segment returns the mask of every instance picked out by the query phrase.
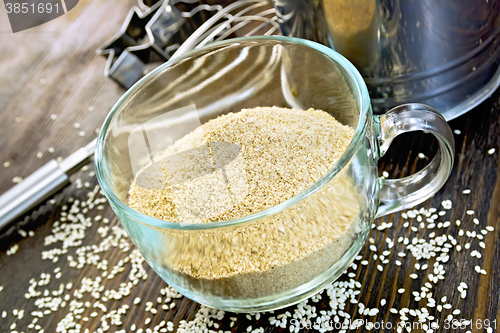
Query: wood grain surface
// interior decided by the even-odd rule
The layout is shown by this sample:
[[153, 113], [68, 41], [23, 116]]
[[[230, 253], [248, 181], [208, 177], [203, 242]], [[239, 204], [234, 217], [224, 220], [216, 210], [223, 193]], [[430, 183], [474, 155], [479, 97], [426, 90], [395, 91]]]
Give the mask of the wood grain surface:
[[[96, 55], [96, 49], [117, 32], [134, 1], [110, 0], [80, 1], [77, 7], [66, 15], [26, 32], [11, 34], [4, 7], [0, 6], [0, 194], [14, 185], [13, 177], [25, 177], [53, 158], [65, 157], [94, 138], [107, 113], [124, 91], [117, 84], [103, 76], [105, 59]], [[449, 253], [450, 259], [445, 265], [445, 278], [433, 286], [433, 298], [440, 301], [444, 295], [449, 303], [461, 313], [453, 318], [472, 320], [474, 324], [466, 329], [447, 328], [443, 325], [451, 312], [448, 310], [427, 309], [441, 325], [435, 332], [474, 332], [488, 331], [476, 323], [488, 320], [493, 324], [500, 322], [500, 161], [498, 151], [500, 147], [500, 90], [474, 110], [449, 123], [452, 129], [459, 129], [461, 134], [456, 135], [456, 162], [451, 177], [440, 192], [420, 206], [441, 208], [442, 200], [452, 200], [453, 208], [436, 221], [452, 221], [449, 227], [434, 230], [441, 234], [450, 235], [464, 248], [469, 241], [472, 245], [470, 250], [452, 248]], [[6, 317], [0, 316], [0, 332], [56, 332], [59, 324], [70, 313], [70, 303], [42, 315], [32, 329], [29, 326], [40, 310], [36, 298], [43, 297], [44, 289], [50, 294], [64, 284], [63, 294], [74, 300], [85, 278], [96, 279], [103, 272], [90, 264], [80, 269], [69, 266], [68, 256], [76, 257], [75, 248], [61, 255], [58, 262], [42, 260], [42, 252], [54, 247], [43, 245], [54, 228], [54, 223], [62, 218], [64, 205], [71, 205], [71, 200], [86, 200], [87, 193], [97, 185], [92, 166], [73, 177], [73, 183], [55, 196], [54, 200], [39, 207], [0, 236], [0, 314], [6, 310]], [[392, 314], [389, 309], [418, 308], [419, 302], [415, 300], [410, 291], [420, 290], [432, 272], [432, 260], [429, 260], [429, 269], [416, 271], [413, 256], [398, 257], [405, 247], [397, 241], [399, 237], [428, 239], [432, 230], [418, 227], [413, 231], [405, 227], [401, 212], [384, 217], [374, 223], [393, 223], [393, 226], [380, 231], [372, 228], [373, 243], [381, 252], [386, 247], [387, 237], [396, 242], [382, 271], [376, 269], [380, 265], [380, 256], [375, 259], [369, 243], [361, 251], [362, 260], [368, 260], [367, 266], [358, 263], [354, 279], [362, 284], [357, 299], [367, 307], [380, 309], [376, 316], [359, 315], [359, 304], [348, 303], [344, 311], [354, 317], [375, 323], [382, 321], [396, 323], [400, 315]], [[176, 328], [181, 320], [192, 320], [200, 306], [184, 297], [177, 300], [174, 308], [165, 310], [156, 304], [162, 289], [167, 286], [144, 262], [143, 265], [148, 275], [126, 297], [105, 302], [106, 312], [94, 307], [95, 299], [86, 294], [80, 301], [89, 301], [80, 318], [73, 318], [80, 327], [73, 332], [89, 332], [105, 331], [101, 316], [128, 304], [129, 309], [122, 315], [119, 325], [110, 324], [109, 332], [132, 331], [132, 324], [147, 331], [162, 321], [172, 321]], [[436, 143], [422, 134], [409, 134], [396, 138], [386, 156], [380, 161], [380, 172], [385, 171], [393, 178], [405, 176], [419, 170], [429, 162], [429, 157], [419, 158], [420, 152], [432, 157], [436, 150]], [[221, 329], [234, 332], [247, 332], [247, 327], [263, 327], [265, 332], [289, 332], [289, 328], [277, 328], [269, 323], [269, 318], [287, 310], [262, 315], [257, 321], [254, 316], [250, 321], [244, 314], [226, 314], [225, 318], [219, 322]], [[94, 209], [87, 214], [94, 222], [86, 230], [82, 245], [92, 246], [102, 241], [103, 227], [109, 226], [108, 234], [112, 234], [112, 226], [120, 225], [108, 204], [102, 210]], [[133, 251], [133, 245], [125, 252], [117, 246], [101, 253], [99, 261], [105, 259], [110, 269]], [[130, 265], [125, 265], [125, 272], [117, 273], [113, 279], [102, 279], [106, 290], [119, 289], [121, 284], [129, 281]], [[485, 249], [478, 247], [479, 240], [459, 236], [460, 229], [478, 232], [489, 225], [496, 229], [484, 236]], [[42, 296], [26, 299], [31, 279], [44, 280], [41, 275], [47, 273], [52, 277], [46, 286], [43, 284], [36, 289], [42, 291]], [[464, 300], [457, 289], [461, 281], [468, 285], [467, 296]], [[318, 309], [328, 309], [328, 301], [325, 296], [315, 304]], [[160, 310], [155, 314], [145, 310], [147, 300]], [[33, 231], [33, 236], [23, 237], [18, 230]], [[480, 259], [470, 255], [472, 249], [478, 250], [482, 255]], [[97, 215], [110, 220], [107, 224], [94, 220]], [[487, 271], [486, 275], [476, 273], [475, 265]], [[239, 318], [231, 328], [229, 318], [233, 316]], [[395, 329], [374, 329], [370, 331], [389, 332]], [[418, 279], [411, 279], [408, 275], [418, 273]], [[142, 298], [139, 304], [133, 304], [136, 297]], [[81, 179], [83, 186], [76, 186], [76, 180]], [[467, 210], [474, 210], [474, 217], [467, 214]], [[17, 253], [11, 254], [13, 246], [18, 247]], [[461, 191], [470, 189], [472, 193], [465, 195]], [[490, 148], [497, 148], [493, 154], [488, 154]], [[415, 333], [424, 331], [421, 327], [413, 330]], [[24, 310], [24, 316], [20, 319], [19, 310]], [[60, 277], [54, 272], [60, 266]], [[461, 226], [457, 226], [455, 220], [461, 220]], [[417, 320], [410, 316], [409, 323]], [[364, 326], [356, 331], [366, 331]], [[2, 166], [6, 162], [11, 164], [7, 167]]]

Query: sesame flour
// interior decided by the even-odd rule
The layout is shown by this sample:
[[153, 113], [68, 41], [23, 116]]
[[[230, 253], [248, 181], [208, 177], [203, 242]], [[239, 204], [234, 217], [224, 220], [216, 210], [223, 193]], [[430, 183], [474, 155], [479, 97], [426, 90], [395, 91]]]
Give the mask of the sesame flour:
[[[340, 158], [351, 142], [354, 132], [350, 127], [341, 124], [326, 112], [311, 109], [304, 111], [274, 107], [259, 107], [225, 115], [209, 121], [177, 141], [138, 174], [129, 191], [129, 206], [145, 215], [182, 224], [219, 222], [259, 213], [281, 204], [303, 192], [325, 175]], [[354, 190], [353, 181], [343, 170], [313, 193], [279, 211], [233, 227], [204, 230], [159, 230], [164, 246], [160, 264], [183, 281], [183, 288], [190, 289], [221, 297], [259, 297], [292, 289], [314, 279], [338, 261], [350, 247], [359, 229], [356, 223], [360, 200]]]

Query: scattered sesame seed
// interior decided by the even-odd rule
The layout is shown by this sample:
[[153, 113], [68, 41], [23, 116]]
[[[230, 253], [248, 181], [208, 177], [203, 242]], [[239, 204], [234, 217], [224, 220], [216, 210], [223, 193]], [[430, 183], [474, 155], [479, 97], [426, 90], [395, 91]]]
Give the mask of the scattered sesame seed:
[[461, 192], [465, 195], [467, 195], [471, 193], [471, 190], [470, 189], [466, 189]]
[[495, 148], [492, 148], [488, 150], [488, 154], [491, 155], [495, 153]]
[[11, 164], [11, 162], [9, 161], [7, 161], [3, 163], [3, 167], [6, 168], [8, 168]]
[[460, 135], [461, 133], [462, 132], [458, 129], [456, 129], [453, 131], [456, 135]]
[[18, 183], [22, 182], [23, 180], [23, 178], [18, 176], [17, 176], [13, 178], [12, 181], [12, 182], [17, 184]]
[[422, 153], [419, 153], [418, 156], [419, 159], [425, 159], [426, 157], [426, 155]]

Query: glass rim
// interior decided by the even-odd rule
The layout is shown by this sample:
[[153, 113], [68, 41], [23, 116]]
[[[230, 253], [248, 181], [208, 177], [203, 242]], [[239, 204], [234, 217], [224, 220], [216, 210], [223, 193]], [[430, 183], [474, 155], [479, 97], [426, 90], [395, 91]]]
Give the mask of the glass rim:
[[[207, 230], [235, 226], [258, 220], [265, 217], [274, 215], [294, 205], [317, 191], [337, 175], [352, 158], [361, 145], [365, 130], [367, 115], [370, 109], [370, 100], [367, 88], [361, 75], [354, 66], [346, 58], [327, 46], [311, 41], [295, 37], [275, 36], [253, 36], [229, 39], [222, 41], [210, 43], [203, 47], [192, 50], [161, 65], [143, 77], [124, 93], [114, 105], [105, 120], [98, 136], [94, 156], [97, 180], [104, 194], [111, 204], [119, 209], [135, 221], [143, 224], [159, 228], [173, 230]], [[338, 63], [348, 75], [357, 91], [360, 113], [358, 123], [353, 138], [345, 151], [334, 165], [319, 179], [305, 189], [289, 199], [277, 205], [262, 211], [249, 215], [233, 219], [208, 223], [181, 223], [158, 219], [141, 213], [131, 208], [119, 199], [111, 189], [102, 170], [103, 158], [102, 152], [108, 129], [122, 104], [126, 103], [131, 95], [139, 90], [154, 77], [168, 67], [184, 59], [211, 48], [240, 43], [249, 41], [266, 41], [287, 42], [304, 45], [322, 53]]]

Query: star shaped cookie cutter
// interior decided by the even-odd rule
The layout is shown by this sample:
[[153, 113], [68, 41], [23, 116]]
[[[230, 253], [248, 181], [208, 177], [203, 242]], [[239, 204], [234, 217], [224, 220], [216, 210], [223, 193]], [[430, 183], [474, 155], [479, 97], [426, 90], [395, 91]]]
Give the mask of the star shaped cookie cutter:
[[184, 23], [186, 19], [182, 15], [180, 11], [166, 1], [159, 1], [148, 7], [142, 3], [141, 8], [148, 8], [143, 12], [139, 7], [135, 6], [130, 10], [124, 23], [119, 33], [113, 37], [114, 38], [97, 50], [99, 54], [108, 56], [104, 74], [113, 79], [125, 88], [128, 89], [144, 75], [146, 64], [155, 61], [163, 62], [169, 59], [171, 50], [165, 48], [173, 35]]
[[188, 12], [179, 11], [174, 5], [182, 2], [186, 4], [196, 4], [199, 0], [168, 1], [170, 0], [150, 1], [139, 0], [139, 5], [134, 7], [130, 10], [124, 23], [118, 34], [103, 46], [97, 50], [98, 54], [108, 57], [104, 74], [114, 80], [127, 90], [144, 75], [147, 69], [147, 65], [151, 63], [161, 63], [167, 61], [179, 47], [179, 43], [172, 43], [172, 38], [186, 22], [188, 18], [203, 10], [208, 12], [219, 11], [224, 7], [217, 4], [213, 5], [204, 4], [198, 5]]

